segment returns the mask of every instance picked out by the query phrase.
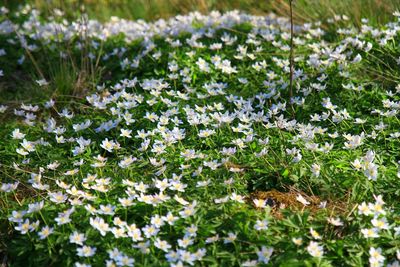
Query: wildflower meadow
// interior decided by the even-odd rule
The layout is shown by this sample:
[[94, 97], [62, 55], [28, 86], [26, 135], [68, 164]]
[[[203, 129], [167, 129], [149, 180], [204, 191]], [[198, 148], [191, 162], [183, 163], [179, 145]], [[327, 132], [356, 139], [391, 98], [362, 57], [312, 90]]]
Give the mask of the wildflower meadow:
[[321, 21], [291, 23], [290, 18], [273, 15], [254, 15], [241, 11], [190, 13], [152, 21], [130, 20], [114, 17], [102, 22], [83, 14], [79, 18], [69, 19], [59, 8], [46, 15], [27, 4], [11, 11], [3, 6], [0, 11], [0, 260], [4, 266], [292, 266], [400, 266], [400, 12], [393, 10], [389, 23], [376, 25], [364, 17], [357, 28], [346, 15], [337, 15]]

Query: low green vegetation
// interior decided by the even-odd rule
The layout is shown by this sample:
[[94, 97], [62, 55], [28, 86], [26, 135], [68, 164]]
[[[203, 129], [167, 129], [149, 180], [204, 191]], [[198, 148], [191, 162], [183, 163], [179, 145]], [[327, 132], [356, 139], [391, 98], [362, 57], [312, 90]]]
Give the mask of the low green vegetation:
[[[337, 15], [318, 22], [319, 13], [313, 13], [313, 23], [295, 24], [293, 97], [290, 92], [290, 24], [286, 17], [252, 15], [237, 11], [186, 14], [155, 22], [107, 19], [109, 13], [96, 12], [96, 4], [87, 2], [89, 17], [99, 17], [103, 23], [83, 16], [75, 20], [67, 11], [40, 12], [28, 6], [7, 10], [1, 8], [0, 37], [0, 137], [0, 253], [9, 266], [258, 266], [398, 266], [400, 258], [399, 177], [399, 113], [400, 13], [392, 10], [388, 24], [378, 25], [377, 17], [352, 23], [345, 16]], [[310, 8], [305, 1], [297, 1], [296, 8]], [[217, 2], [205, 2], [207, 9], [219, 6]], [[376, 9], [393, 7], [389, 1]], [[39, 10], [45, 10], [38, 1]]]
[[[203, 13], [207, 13], [216, 10], [224, 12], [235, 9], [246, 11], [252, 14], [265, 15], [273, 12], [279, 15], [285, 16], [289, 15], [289, 0], [266, 0], [262, 1], [256, 0], [151, 0], [76, 0], [54, 1], [32, 0], [25, 1], [17, 0], [5, 0], [5, 6], [15, 10], [20, 5], [26, 4], [27, 2], [48, 16], [53, 16], [55, 8], [65, 11], [67, 17], [74, 18], [80, 15], [81, 11], [88, 13], [89, 17], [103, 21], [108, 21], [112, 15], [127, 19], [143, 19], [149, 21], [161, 18], [168, 18], [177, 14], [187, 14], [188, 12], [199, 11]], [[357, 25], [361, 25], [360, 18], [367, 18], [376, 23], [384, 23], [389, 22], [393, 11], [400, 7], [398, 0], [293, 0], [295, 9], [294, 12], [295, 20], [300, 22], [313, 21], [330, 18], [336, 15], [347, 15], [352, 22]]]

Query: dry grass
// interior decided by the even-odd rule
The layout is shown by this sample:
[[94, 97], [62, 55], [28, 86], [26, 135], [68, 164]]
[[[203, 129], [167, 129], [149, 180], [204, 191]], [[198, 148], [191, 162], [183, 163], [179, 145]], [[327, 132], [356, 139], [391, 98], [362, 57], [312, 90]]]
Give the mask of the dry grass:
[[[268, 191], [256, 191], [250, 194], [247, 200], [253, 205], [253, 199], [259, 199], [266, 200], [273, 203], [271, 207], [271, 213], [275, 218], [282, 219], [283, 215], [281, 211], [283, 209], [287, 209], [295, 211], [308, 211], [314, 214], [321, 211], [320, 205], [324, 200], [317, 196], [313, 195], [309, 195], [304, 192], [297, 189], [293, 187], [288, 187], [288, 192], [282, 192], [275, 189]], [[333, 215], [344, 214], [349, 212], [353, 207], [344, 201], [329, 199], [326, 203], [325, 209], [329, 214]], [[304, 205], [296, 199], [300, 195], [311, 204]]]

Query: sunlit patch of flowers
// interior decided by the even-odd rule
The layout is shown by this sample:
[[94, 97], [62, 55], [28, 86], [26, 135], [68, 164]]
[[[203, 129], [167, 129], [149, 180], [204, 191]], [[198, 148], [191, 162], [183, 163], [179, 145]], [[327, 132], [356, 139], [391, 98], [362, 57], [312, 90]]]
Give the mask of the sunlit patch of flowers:
[[[376, 51], [399, 43], [400, 23], [396, 21], [381, 28], [375, 28], [363, 20], [361, 29], [336, 28], [334, 33], [324, 31], [318, 23], [295, 25], [296, 48], [293, 97], [289, 93], [289, 23], [285, 18], [254, 16], [237, 12], [203, 14], [193, 13], [151, 23], [129, 21], [115, 18], [104, 24], [90, 19], [85, 26], [82, 21], [67, 22], [43, 17], [26, 5], [15, 20], [4, 19], [0, 24], [0, 35], [16, 46], [35, 53], [45, 46], [69, 41], [79, 51], [84, 51], [78, 37], [86, 36], [90, 47], [89, 58], [96, 58], [117, 77], [98, 85], [81, 100], [65, 104], [55, 99], [47, 99], [40, 104], [0, 105], [0, 113], [12, 113], [15, 126], [5, 129], [4, 152], [0, 152], [2, 177], [0, 189], [6, 208], [2, 216], [13, 232], [14, 253], [37, 259], [37, 265], [49, 265], [51, 261], [77, 266], [249, 266], [289, 264], [330, 266], [343, 265], [398, 266], [400, 256], [397, 183], [399, 170], [397, 154], [400, 122], [397, 117], [400, 108], [399, 85], [385, 88], [356, 76]], [[253, 191], [283, 190], [296, 187], [295, 201], [288, 206], [280, 200], [249, 197]], [[51, 79], [35, 79], [35, 87], [53, 87]], [[24, 64], [22, 49], [18, 55], [18, 64]], [[7, 45], [0, 54], [9, 54]], [[10, 74], [2, 70], [0, 79]], [[29, 249], [27, 244], [34, 246], [37, 254]], [[344, 20], [339, 15], [334, 21]]]

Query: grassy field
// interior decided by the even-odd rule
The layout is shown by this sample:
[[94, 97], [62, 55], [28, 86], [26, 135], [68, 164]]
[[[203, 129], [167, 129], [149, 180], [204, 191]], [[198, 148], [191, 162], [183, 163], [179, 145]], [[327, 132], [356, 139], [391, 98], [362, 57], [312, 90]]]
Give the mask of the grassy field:
[[[30, 1], [31, 6], [19, 7], [16, 1], [6, 1], [0, 13], [0, 195], [0, 263], [9, 266], [353, 266], [400, 266], [400, 189], [397, 185], [400, 178], [399, 120], [400, 100], [400, 13], [396, 11], [398, 1], [295, 1], [294, 67], [292, 80], [290, 60], [291, 39], [289, 18], [266, 14], [272, 11], [283, 16], [288, 15], [288, 3], [284, 1], [85, 1]], [[223, 13], [209, 13], [216, 8]], [[244, 10], [240, 12], [227, 12], [232, 9]]]
[[[236, 9], [258, 15], [263, 15], [273, 12], [279, 15], [285, 16], [289, 16], [289, 1], [285, 0], [201, 0], [79, 0], [54, 1], [32, 0], [25, 1], [11, 0], [5, 0], [5, 5], [15, 9], [19, 4], [30, 3], [47, 15], [53, 15], [53, 9], [57, 8], [65, 11], [68, 17], [76, 17], [83, 7], [90, 17], [104, 21], [108, 21], [111, 16], [116, 16], [127, 19], [144, 19], [149, 21], [161, 18], [167, 18], [180, 14], [186, 14], [193, 11], [198, 11], [203, 13], [207, 13], [214, 10], [226, 11]], [[294, 0], [294, 9], [295, 20], [299, 22], [322, 20], [333, 17], [335, 15], [347, 15], [352, 22], [356, 25], [360, 25], [361, 18], [367, 18], [376, 23], [385, 23], [389, 21], [393, 11], [400, 8], [400, 3], [396, 0]]]
[[[55, 16], [55, 10], [62, 10], [65, 18], [72, 20], [79, 18], [83, 14], [88, 14], [89, 18], [104, 21], [108, 21], [113, 16], [131, 20], [143, 19], [147, 21], [152, 21], [162, 18], [166, 19], [177, 14], [186, 14], [193, 11], [198, 11], [205, 14], [213, 10], [218, 10], [222, 12], [237, 9], [257, 15], [265, 15], [273, 12], [280, 16], [289, 17], [289, 1], [283, 0], [268, 1], [248, 0], [223, 0], [219, 1], [203, 0], [110, 0], [52, 1], [32, 0], [26, 1], [12, 0], [5, 0], [4, 6], [13, 11], [27, 3], [39, 10], [44, 17]], [[0, 89], [0, 101], [9, 103], [13, 102], [17, 103], [21, 100], [31, 100], [35, 101], [56, 93], [51, 90], [47, 91], [31, 85], [31, 76], [40, 77], [41, 67], [52, 71], [48, 74], [61, 77], [52, 77], [58, 80], [64, 95], [73, 95], [76, 90], [81, 91], [88, 79], [86, 74], [93, 71], [80, 64], [81, 59], [70, 56], [69, 60], [59, 59], [55, 61], [48, 61], [44, 60], [44, 64], [40, 64], [41, 58], [35, 68], [30, 67], [24, 72], [19, 72], [19, 68], [9, 79], [3, 79]], [[293, 14], [295, 23], [300, 23], [321, 21], [323, 30], [328, 28], [327, 20], [339, 15], [347, 15], [350, 24], [360, 27], [362, 18], [367, 18], [372, 25], [383, 25], [391, 20], [393, 11], [400, 9], [400, 3], [396, 0], [295, 0], [293, 6]], [[35, 58], [29, 57], [28, 60], [35, 62]], [[28, 89], [30, 94], [23, 93]], [[90, 79], [94, 80], [93, 73]], [[341, 21], [338, 25], [344, 25]]]

